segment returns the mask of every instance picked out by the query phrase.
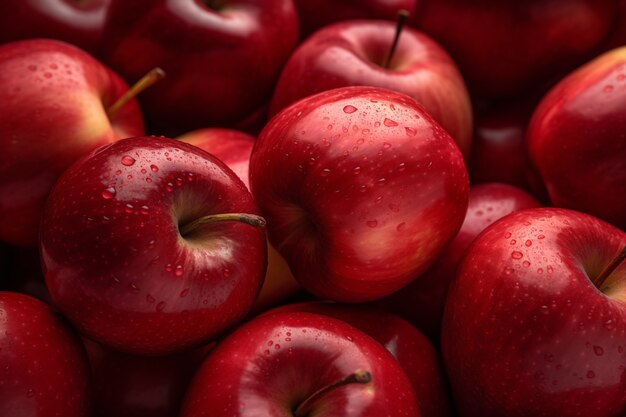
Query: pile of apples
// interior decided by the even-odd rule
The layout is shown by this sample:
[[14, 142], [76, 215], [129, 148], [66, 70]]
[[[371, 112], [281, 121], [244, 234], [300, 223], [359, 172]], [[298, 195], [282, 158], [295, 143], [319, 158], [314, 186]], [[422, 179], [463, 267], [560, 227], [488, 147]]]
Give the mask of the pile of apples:
[[447, 0], [2, 0], [0, 27], [0, 416], [13, 417], [576, 417], [626, 417], [626, 45], [626, 0], [477, 1]]

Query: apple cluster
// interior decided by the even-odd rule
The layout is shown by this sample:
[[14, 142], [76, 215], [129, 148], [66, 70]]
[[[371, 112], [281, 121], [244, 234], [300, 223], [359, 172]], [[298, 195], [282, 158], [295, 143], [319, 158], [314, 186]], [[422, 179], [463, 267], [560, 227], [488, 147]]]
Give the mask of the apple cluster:
[[626, 0], [479, 1], [441, 0], [1, 0], [0, 29], [0, 417], [626, 417]]

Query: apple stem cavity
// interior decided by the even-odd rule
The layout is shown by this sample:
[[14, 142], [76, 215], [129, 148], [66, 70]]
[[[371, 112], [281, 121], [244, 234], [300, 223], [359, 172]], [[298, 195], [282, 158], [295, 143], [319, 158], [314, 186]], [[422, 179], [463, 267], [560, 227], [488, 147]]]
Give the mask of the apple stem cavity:
[[150, 71], [138, 81], [116, 101], [107, 109], [107, 114], [109, 118], [113, 117], [119, 112], [121, 108], [140, 93], [154, 84], [161, 79], [165, 77], [165, 73], [161, 68], [157, 67]]
[[618, 267], [626, 258], [626, 245], [621, 251], [598, 276], [595, 280], [596, 285], [600, 291], [606, 294], [610, 289], [610, 287], [604, 285], [608, 278]]
[[394, 39], [384, 64], [384, 68], [388, 69], [392, 60], [398, 45], [401, 33], [410, 15], [407, 10], [402, 9], [398, 11], [396, 29]]
[[369, 383], [372, 379], [371, 373], [367, 371], [358, 370], [353, 373], [332, 384], [325, 386], [314, 393], [301, 403], [296, 409], [294, 413], [294, 417], [306, 417], [312, 407], [318, 400], [331, 391], [343, 386], [356, 383], [363, 384]]
[[183, 237], [187, 236], [200, 227], [207, 224], [212, 223], [226, 221], [237, 221], [256, 227], [263, 227], [267, 224], [263, 217], [257, 215], [244, 213], [222, 213], [220, 214], [214, 214], [201, 217], [180, 227], [180, 233]]

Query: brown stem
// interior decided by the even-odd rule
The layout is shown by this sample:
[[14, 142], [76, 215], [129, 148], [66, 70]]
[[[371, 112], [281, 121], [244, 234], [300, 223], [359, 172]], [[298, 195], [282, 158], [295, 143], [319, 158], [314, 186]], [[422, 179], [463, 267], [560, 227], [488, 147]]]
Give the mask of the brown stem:
[[603, 271], [599, 274], [595, 280], [596, 286], [603, 292], [608, 289], [608, 287], [602, 288], [602, 286], [607, 279], [617, 268], [626, 258], [626, 245], [621, 251]]
[[400, 36], [405, 25], [408, 19], [410, 14], [407, 10], [402, 9], [398, 11], [397, 20], [396, 30], [395, 34], [394, 39], [384, 65], [384, 68], [388, 68], [392, 60], [396, 50], [399, 40]]
[[153, 69], [144, 76], [131, 87], [116, 101], [107, 110], [107, 114], [109, 118], [114, 117], [124, 105], [134, 98], [140, 93], [145, 90], [164, 77], [166, 73], [159, 67]]
[[218, 214], [208, 215], [197, 219], [180, 227], [180, 232], [182, 236], [186, 236], [200, 227], [200, 226], [211, 223], [225, 221], [237, 221], [256, 227], [264, 227], [266, 223], [265, 219], [262, 217], [257, 215], [244, 213], [222, 213]]
[[353, 373], [334, 383], [318, 390], [301, 403], [296, 409], [294, 413], [294, 417], [305, 417], [315, 403], [321, 398], [329, 392], [340, 387], [351, 384], [356, 383], [364, 384], [369, 383], [372, 379], [371, 373], [367, 371], [358, 370]]

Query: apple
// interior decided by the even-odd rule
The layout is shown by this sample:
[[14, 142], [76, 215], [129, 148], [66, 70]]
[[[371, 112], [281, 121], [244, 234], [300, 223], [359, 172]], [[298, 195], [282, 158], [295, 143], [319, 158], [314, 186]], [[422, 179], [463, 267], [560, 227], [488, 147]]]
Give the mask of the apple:
[[590, 58], [609, 32], [617, 14], [617, 0], [534, 0], [521, 2], [514, 0], [491, 2], [468, 2], [464, 0], [420, 0], [417, 18], [417, 26], [443, 45], [457, 62], [473, 96], [496, 98], [512, 97], [533, 89], [563, 71], [567, 71]]
[[62, 172], [79, 157], [101, 145], [113, 142], [119, 138], [143, 134], [143, 123], [136, 100], [131, 100], [113, 114], [106, 111], [129, 89], [122, 79], [87, 53], [68, 44], [44, 39], [12, 42], [0, 46], [0, 158], [0, 240], [19, 246], [36, 246], [39, 232], [39, 221], [45, 201], [53, 185]]
[[270, 241], [286, 260], [295, 278], [310, 292], [320, 297], [346, 302], [362, 302], [380, 298], [399, 289], [422, 273], [459, 229], [467, 208], [468, 180], [462, 155], [447, 132], [412, 98], [398, 92], [372, 87], [345, 87], [320, 93], [293, 104], [274, 117], [260, 134], [252, 153], [250, 165], [250, 182], [252, 191], [267, 221]]
[[522, 210], [507, 216], [486, 229], [469, 248], [449, 291], [443, 323], [442, 348], [456, 403], [461, 416], [538, 416], [591, 416], [598, 417], [621, 416], [626, 408], [626, 263], [619, 263], [626, 255], [626, 233], [603, 221], [583, 213], [557, 208]]
[[93, 54], [97, 54], [100, 46], [104, 24], [105, 15], [111, 0], [3, 0], [3, 5], [5, 12], [0, 14], [0, 43], [18, 40], [36, 38], [53, 38], [70, 43]]
[[441, 361], [437, 352], [425, 336], [408, 322], [394, 314], [366, 306], [345, 305], [327, 302], [314, 301], [289, 304], [270, 310], [265, 314], [272, 314], [278, 312], [306, 312], [328, 316], [341, 320], [364, 332], [384, 346], [396, 359], [412, 384], [419, 406], [422, 415], [432, 417], [441, 417], [450, 415], [448, 394]]
[[[194, 145], [212, 154], [225, 163], [244, 183], [249, 190], [249, 165], [251, 153], [256, 139], [252, 136], [243, 132], [231, 129], [215, 128], [206, 128], [190, 132], [178, 137], [178, 140]], [[297, 292], [301, 287], [293, 276], [286, 262], [273, 246], [268, 243], [268, 266], [262, 288], [253, 306], [252, 311], [262, 311], [285, 300]]]
[[40, 249], [45, 279], [54, 302], [81, 333], [108, 346], [133, 354], [169, 354], [212, 340], [238, 322], [248, 312], [260, 289], [266, 268], [266, 241], [263, 224], [251, 195], [241, 180], [221, 161], [198, 148], [172, 139], [152, 137], [139, 137], [121, 140], [92, 152], [70, 167], [58, 181], [50, 196], [43, 216]]
[[312, 35], [293, 53], [282, 72], [270, 104], [270, 115], [276, 114], [279, 110], [300, 99], [313, 94], [339, 87], [365, 85], [391, 89], [408, 95], [419, 101], [438, 123], [449, 132], [465, 157], [469, 157], [472, 134], [472, 109], [469, 96], [462, 77], [455, 63], [445, 50], [428, 36], [411, 28], [405, 28], [401, 33], [393, 56], [389, 61], [396, 28], [394, 22], [374, 20], [358, 20], [342, 22], [325, 27]]
[[128, 80], [134, 81], [152, 67], [162, 67], [169, 76], [145, 94], [141, 101], [146, 117], [161, 131], [172, 135], [209, 126], [229, 127], [241, 122], [264, 106], [269, 99], [281, 69], [297, 42], [298, 36], [297, 14], [292, 0], [224, 0], [220, 1], [176, 0], [112, 0], [106, 22], [103, 43], [103, 55], [105, 62], [118, 71]]
[[90, 404], [90, 386], [89, 365], [80, 341], [63, 319], [46, 304], [29, 296], [13, 292], [0, 292], [0, 322], [2, 330], [0, 334], [0, 416], [13, 416], [46, 417], [51, 416], [84, 417], [88, 415]]
[[184, 401], [180, 417], [260, 416], [285, 417], [325, 416], [394, 417], [420, 417], [420, 413], [409, 381], [391, 354], [382, 346], [364, 333], [336, 319], [311, 313], [287, 312], [267, 315], [254, 319], [234, 331], [211, 352], [194, 377]]
[[452, 241], [441, 253], [434, 264], [421, 276], [402, 289], [379, 302], [379, 306], [399, 314], [425, 333], [435, 344], [439, 345], [441, 324], [449, 285], [453, 281], [458, 265], [467, 249], [475, 238], [486, 228], [497, 220], [513, 212], [524, 209], [540, 207], [540, 202], [526, 192], [518, 188], [507, 184], [495, 183], [473, 185], [470, 189], [468, 209], [463, 223], [458, 233]]
[[558, 83], [541, 101], [533, 115], [528, 130], [528, 151], [532, 162], [541, 175], [553, 205], [586, 212], [626, 230], [626, 46], [603, 54], [576, 70]]

